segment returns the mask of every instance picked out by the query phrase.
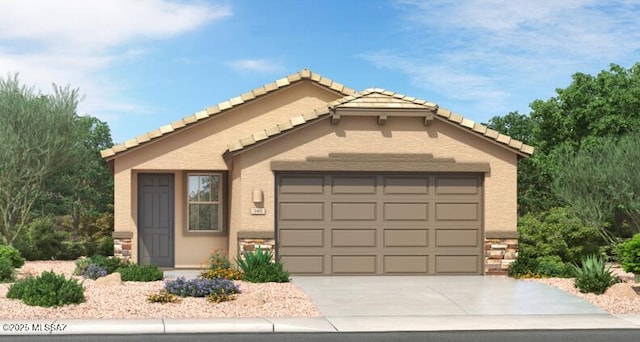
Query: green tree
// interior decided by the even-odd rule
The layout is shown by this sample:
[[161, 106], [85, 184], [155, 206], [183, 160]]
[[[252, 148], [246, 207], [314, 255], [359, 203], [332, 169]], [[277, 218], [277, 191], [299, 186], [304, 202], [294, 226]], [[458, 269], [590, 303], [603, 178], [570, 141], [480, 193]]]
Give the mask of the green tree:
[[537, 100], [531, 104], [531, 117], [535, 123], [533, 140], [538, 151], [547, 154], [560, 145], [568, 144], [574, 147], [580, 146], [584, 140], [594, 137], [619, 136], [637, 130], [640, 126], [640, 64], [636, 64], [628, 69], [612, 63], [608, 71], [602, 71], [596, 76], [580, 73], [574, 74], [572, 83], [566, 88], [556, 90], [557, 95], [545, 101]]
[[105, 213], [112, 214], [113, 180], [108, 166], [100, 156], [100, 151], [113, 145], [108, 125], [95, 117], [87, 116], [79, 116], [74, 120], [75, 136], [82, 143], [78, 147], [78, 158], [76, 162], [59, 171], [56, 177], [51, 177], [47, 183], [47, 193], [40, 202], [40, 210], [45, 215], [50, 214], [59, 216], [68, 215], [71, 222], [72, 236], [74, 241], [78, 239], [81, 229], [84, 228], [84, 233], [89, 237], [95, 233], [91, 227]]
[[77, 159], [76, 153], [79, 142], [75, 139], [74, 122], [78, 98], [77, 90], [66, 87], [54, 86], [54, 94], [42, 94], [20, 84], [17, 76], [0, 78], [0, 147], [0, 210], [0, 242], [11, 245], [27, 225], [35, 203], [46, 191], [44, 184], [60, 170]]
[[585, 224], [600, 229], [601, 235], [610, 242], [614, 240], [614, 236], [629, 235], [630, 231], [640, 232], [640, 179], [637, 175], [640, 165], [640, 134], [630, 134], [620, 137], [610, 137], [593, 139], [591, 144], [584, 144], [577, 152], [570, 151], [565, 154], [565, 158], [559, 160], [559, 166], [554, 175], [553, 190]]

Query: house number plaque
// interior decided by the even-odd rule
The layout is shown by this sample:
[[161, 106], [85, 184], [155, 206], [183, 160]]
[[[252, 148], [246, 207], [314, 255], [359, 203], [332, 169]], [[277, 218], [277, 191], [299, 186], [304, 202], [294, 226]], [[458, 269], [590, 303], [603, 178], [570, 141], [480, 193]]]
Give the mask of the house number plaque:
[[253, 207], [255, 208], [251, 208], [250, 211], [251, 215], [265, 215], [266, 213], [266, 208], [259, 208]]

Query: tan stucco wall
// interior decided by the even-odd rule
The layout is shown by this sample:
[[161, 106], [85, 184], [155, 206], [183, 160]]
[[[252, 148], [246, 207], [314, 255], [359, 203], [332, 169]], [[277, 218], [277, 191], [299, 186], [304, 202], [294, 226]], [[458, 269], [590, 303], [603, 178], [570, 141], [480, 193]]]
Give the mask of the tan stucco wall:
[[[186, 221], [184, 208], [185, 204], [184, 171], [223, 171], [228, 169], [222, 157], [228, 144], [248, 136], [261, 129], [287, 120], [291, 117], [310, 111], [340, 97], [337, 93], [329, 91], [305, 80], [229, 111], [222, 115], [197, 124], [122, 154], [114, 160], [114, 180], [115, 184], [114, 207], [114, 217], [115, 231], [130, 231], [134, 233], [132, 240], [132, 260], [137, 262], [137, 174], [147, 172], [169, 172], [175, 174], [175, 267], [199, 267], [213, 249], [228, 249], [228, 233], [221, 236], [202, 236], [184, 235], [183, 230]], [[228, 209], [231, 213], [229, 223], [238, 215], [240, 209], [232, 206]], [[233, 196], [233, 191], [240, 191], [238, 185], [233, 186], [230, 196]]]
[[[271, 160], [304, 160], [309, 156], [327, 156], [329, 152], [356, 153], [431, 153], [436, 158], [455, 158], [456, 162], [489, 162], [491, 170], [485, 177], [484, 187], [485, 201], [484, 231], [516, 231], [517, 219], [517, 158], [516, 154], [461, 129], [437, 120], [430, 126], [424, 126], [422, 118], [392, 117], [385, 126], [377, 126], [377, 117], [343, 117], [338, 125], [331, 125], [329, 120], [323, 120], [301, 130], [287, 135], [242, 153], [234, 159], [234, 168], [241, 169], [240, 174], [234, 181], [242, 181], [242, 187], [234, 195], [235, 214], [240, 213], [239, 219], [233, 219], [231, 230], [274, 231], [274, 174], [270, 167]], [[264, 194], [264, 203], [267, 213], [263, 216], [250, 215], [252, 190], [262, 190]], [[237, 239], [230, 239], [230, 251], [237, 251]]]

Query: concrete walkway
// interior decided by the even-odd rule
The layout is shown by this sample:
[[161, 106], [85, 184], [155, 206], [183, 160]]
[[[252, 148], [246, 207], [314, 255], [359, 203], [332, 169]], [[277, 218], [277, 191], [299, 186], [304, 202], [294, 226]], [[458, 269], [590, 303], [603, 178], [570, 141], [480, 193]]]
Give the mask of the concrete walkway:
[[[573, 295], [540, 283], [515, 280], [510, 278], [473, 276], [475, 277], [294, 277], [293, 282], [302, 288], [313, 300], [323, 316], [314, 318], [267, 318], [169, 319], [87, 320], [71, 320], [61, 319], [14, 321], [0, 320], [2, 327], [0, 335], [121, 334], [203, 333], [218, 332], [222, 333], [335, 332], [408, 331], [494, 330], [571, 329], [640, 329], [640, 315], [611, 315]], [[197, 271], [168, 271], [166, 277], [173, 278], [178, 276], [197, 277]]]

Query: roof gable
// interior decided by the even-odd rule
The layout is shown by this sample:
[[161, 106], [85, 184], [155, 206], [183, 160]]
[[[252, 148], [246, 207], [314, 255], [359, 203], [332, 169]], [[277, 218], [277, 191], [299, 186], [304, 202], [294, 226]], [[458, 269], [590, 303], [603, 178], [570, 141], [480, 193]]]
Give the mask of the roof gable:
[[167, 125], [160, 127], [160, 128], [101, 151], [101, 156], [105, 159], [110, 160], [114, 159], [120, 154], [131, 149], [144, 145], [158, 138], [172, 134], [184, 128], [201, 122], [209, 118], [225, 113], [230, 110], [246, 103], [251, 102], [266, 95], [290, 86], [303, 80], [309, 80], [322, 87], [346, 96], [357, 94], [356, 91], [321, 75], [306, 69], [304, 69], [288, 76], [254, 89], [241, 95], [222, 102]]
[[301, 128], [313, 122], [323, 119], [327, 119], [333, 115], [338, 115], [340, 109], [363, 110], [381, 109], [386, 111], [393, 110], [410, 110], [427, 111], [434, 114], [435, 118], [488, 140], [523, 157], [527, 157], [534, 153], [534, 148], [508, 136], [491, 129], [444, 108], [440, 108], [437, 104], [378, 88], [371, 88], [359, 93], [347, 96], [329, 103], [326, 107], [320, 108], [308, 113], [302, 114], [291, 118], [287, 121], [264, 129], [228, 145], [228, 149], [225, 153], [225, 159], [277, 137]]

